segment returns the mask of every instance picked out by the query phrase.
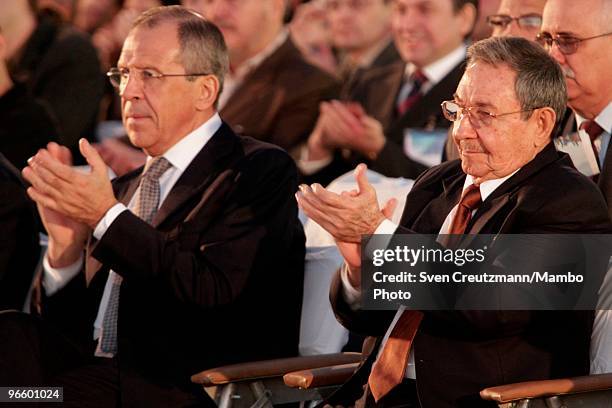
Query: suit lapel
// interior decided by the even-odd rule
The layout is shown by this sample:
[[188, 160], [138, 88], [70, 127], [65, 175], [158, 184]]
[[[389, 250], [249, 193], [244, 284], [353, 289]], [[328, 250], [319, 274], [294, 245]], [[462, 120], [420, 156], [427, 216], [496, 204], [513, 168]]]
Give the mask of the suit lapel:
[[[444, 221], [452, 209], [459, 200], [465, 179], [465, 175], [461, 170], [459, 172], [442, 180], [442, 190], [439, 185], [434, 185], [421, 191], [415, 191], [407, 202], [404, 214], [406, 218], [402, 220], [402, 225], [407, 225], [420, 233], [438, 234]], [[417, 217], [412, 219], [408, 218], [411, 215], [417, 215]]]
[[552, 142], [551, 142], [530, 162], [524, 166], [515, 174], [498, 187], [493, 192], [481, 205], [468, 225], [469, 234], [473, 234], [486, 233], [485, 227], [499, 212], [510, 200], [511, 196], [516, 190], [526, 180], [554, 161], [561, 159]]
[[152, 225], [157, 228], [175, 211], [179, 209], [185, 203], [191, 198], [197, 195], [201, 195], [201, 192], [208, 187], [216, 176], [220, 168], [222, 168], [236, 148], [238, 139], [233, 133], [227, 124], [223, 123], [220, 128], [198, 154], [185, 170], [172, 189], [153, 218]]
[[[382, 123], [385, 128], [389, 126], [394, 116], [397, 96], [401, 88], [406, 64], [402, 63], [397, 63], [387, 67], [381, 68], [379, 73], [372, 77], [369, 86], [372, 91], [367, 91], [367, 105], [365, 108], [369, 115], [374, 117]], [[355, 94], [355, 99], [359, 99], [360, 95]]]

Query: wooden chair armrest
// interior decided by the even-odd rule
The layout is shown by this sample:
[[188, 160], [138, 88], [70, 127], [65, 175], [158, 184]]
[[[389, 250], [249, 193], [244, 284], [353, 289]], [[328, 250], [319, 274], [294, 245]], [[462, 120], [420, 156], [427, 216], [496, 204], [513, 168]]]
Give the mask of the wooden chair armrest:
[[193, 375], [190, 380], [205, 387], [226, 384], [232, 382], [267, 378], [274, 377], [279, 377], [289, 372], [302, 370], [343, 364], [356, 363], [361, 361], [361, 353], [337, 353], [321, 355], [298, 357], [243, 363], [209, 369]]
[[480, 392], [481, 399], [490, 400], [500, 403], [504, 403], [529, 398], [531, 399], [564, 394], [581, 393], [585, 392], [612, 389], [612, 373], [610, 374], [603, 374], [560, 379], [523, 382], [487, 388]]
[[292, 372], [285, 374], [283, 378], [285, 385], [295, 388], [307, 389], [342, 384], [351, 377], [359, 366], [359, 363], [352, 363], [348, 364], [338, 365], [333, 366], [317, 368]]

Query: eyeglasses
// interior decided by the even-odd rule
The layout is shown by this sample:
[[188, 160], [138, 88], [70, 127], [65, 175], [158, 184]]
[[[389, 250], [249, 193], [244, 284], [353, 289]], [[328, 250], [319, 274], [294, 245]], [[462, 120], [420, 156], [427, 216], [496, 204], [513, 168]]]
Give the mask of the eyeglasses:
[[352, 10], [361, 10], [367, 7], [371, 2], [371, 0], [346, 0], [342, 1], [338, 0], [328, 0], [326, 3], [328, 10], [335, 11], [339, 10], [343, 5]]
[[460, 121], [467, 114], [473, 127], [478, 128], [485, 126], [490, 126], [495, 118], [518, 113], [530, 112], [537, 108], [530, 109], [497, 114], [491, 113], [475, 107], [463, 107], [456, 102], [451, 100], [442, 102], [441, 107], [445, 118], [452, 122]]
[[553, 43], [556, 43], [560, 52], [565, 55], [569, 55], [576, 52], [580, 43], [585, 41], [610, 35], [612, 34], [612, 32], [610, 32], [586, 38], [580, 38], [567, 35], [558, 35], [554, 36], [547, 32], [541, 32], [536, 37], [537, 42], [549, 52], [552, 48]]
[[129, 68], [111, 68], [106, 74], [109, 79], [111, 84], [117, 89], [121, 89], [125, 87], [132, 73], [136, 74], [135, 75], [141, 82], [145, 86], [153, 80], [158, 80], [165, 77], [179, 77], [202, 76], [210, 75], [207, 73], [179, 74], [165, 74], [157, 72], [153, 70], [147, 69], [142, 70], [138, 69], [134, 69], [130, 72]]
[[504, 14], [492, 15], [487, 16], [486, 20], [489, 25], [494, 28], [498, 27], [503, 29], [509, 25], [512, 21], [516, 21], [519, 27], [524, 28], [539, 28], [542, 23], [542, 16], [534, 13], [535, 14], [529, 14], [523, 15], [516, 17], [509, 16]]

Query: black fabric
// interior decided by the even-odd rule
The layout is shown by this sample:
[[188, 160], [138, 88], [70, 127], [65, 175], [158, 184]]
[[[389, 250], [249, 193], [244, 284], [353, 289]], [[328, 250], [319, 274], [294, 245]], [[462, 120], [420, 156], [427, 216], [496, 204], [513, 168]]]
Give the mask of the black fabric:
[[17, 169], [12, 166], [4, 156], [0, 153], [0, 310], [9, 309], [23, 309], [28, 291], [32, 282], [35, 270], [40, 254], [38, 239], [39, 222], [34, 205], [27, 195], [25, 186]]
[[[121, 213], [98, 242], [92, 241], [87, 253], [93, 279], [86, 285], [84, 272], [78, 275], [56, 294], [45, 297], [37, 308], [44, 319], [78, 344], [89, 343], [109, 268], [122, 276], [118, 324], [118, 356], [122, 404], [130, 406], [163, 405], [166, 389], [176, 388], [195, 395], [197, 387], [191, 383], [190, 376], [202, 370], [226, 364], [297, 355], [303, 282], [304, 252], [304, 234], [298, 218], [294, 194], [297, 188], [297, 172], [291, 158], [279, 148], [249, 138], [236, 136], [224, 123], [186, 169], [162, 204], [150, 225], [128, 211]], [[115, 195], [127, 205], [136, 190], [142, 168], [114, 181]]]
[[44, 103], [36, 100], [28, 94], [24, 86], [16, 83], [10, 90], [0, 97], [0, 151], [16, 168], [21, 169], [27, 165], [27, 160], [38, 152], [39, 148], [44, 148], [48, 142], [59, 140], [54, 119], [50, 110]]
[[67, 26], [62, 26], [49, 17], [40, 17], [36, 28], [18, 55], [17, 59], [9, 61], [9, 72], [14, 80], [24, 83], [29, 93], [47, 104], [57, 122], [60, 142], [70, 148], [77, 164], [83, 164], [84, 160], [78, 151], [77, 141], [82, 137], [93, 141], [100, 103], [103, 93], [105, 79], [101, 71], [97, 53], [90, 40], [87, 36]]

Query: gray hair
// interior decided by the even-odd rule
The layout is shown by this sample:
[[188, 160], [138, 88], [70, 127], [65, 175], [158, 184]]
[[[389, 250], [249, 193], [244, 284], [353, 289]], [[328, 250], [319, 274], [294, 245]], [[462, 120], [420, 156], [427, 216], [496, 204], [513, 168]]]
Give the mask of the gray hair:
[[522, 114], [524, 121], [530, 117], [533, 109], [549, 107], [555, 111], [557, 123], [562, 120], [567, 104], [567, 93], [565, 79], [561, 67], [542, 47], [531, 41], [516, 37], [492, 37], [475, 43], [469, 47], [467, 55], [469, 64], [479, 61], [492, 65], [504, 64], [511, 68], [516, 74], [515, 91], [522, 110], [529, 111]]
[[[187, 73], [208, 73], [217, 77], [220, 85], [215, 106], [217, 106], [218, 98], [223, 89], [224, 78], [229, 69], [229, 59], [227, 47], [222, 34], [216, 25], [208, 21], [195, 11], [176, 5], [174, 6], [164, 6], [152, 8], [141, 14], [132, 25], [132, 30], [142, 25], [148, 28], [152, 28], [164, 22], [176, 22], [180, 47], [181, 63]], [[194, 81], [196, 76], [186, 77], [190, 81]]]

